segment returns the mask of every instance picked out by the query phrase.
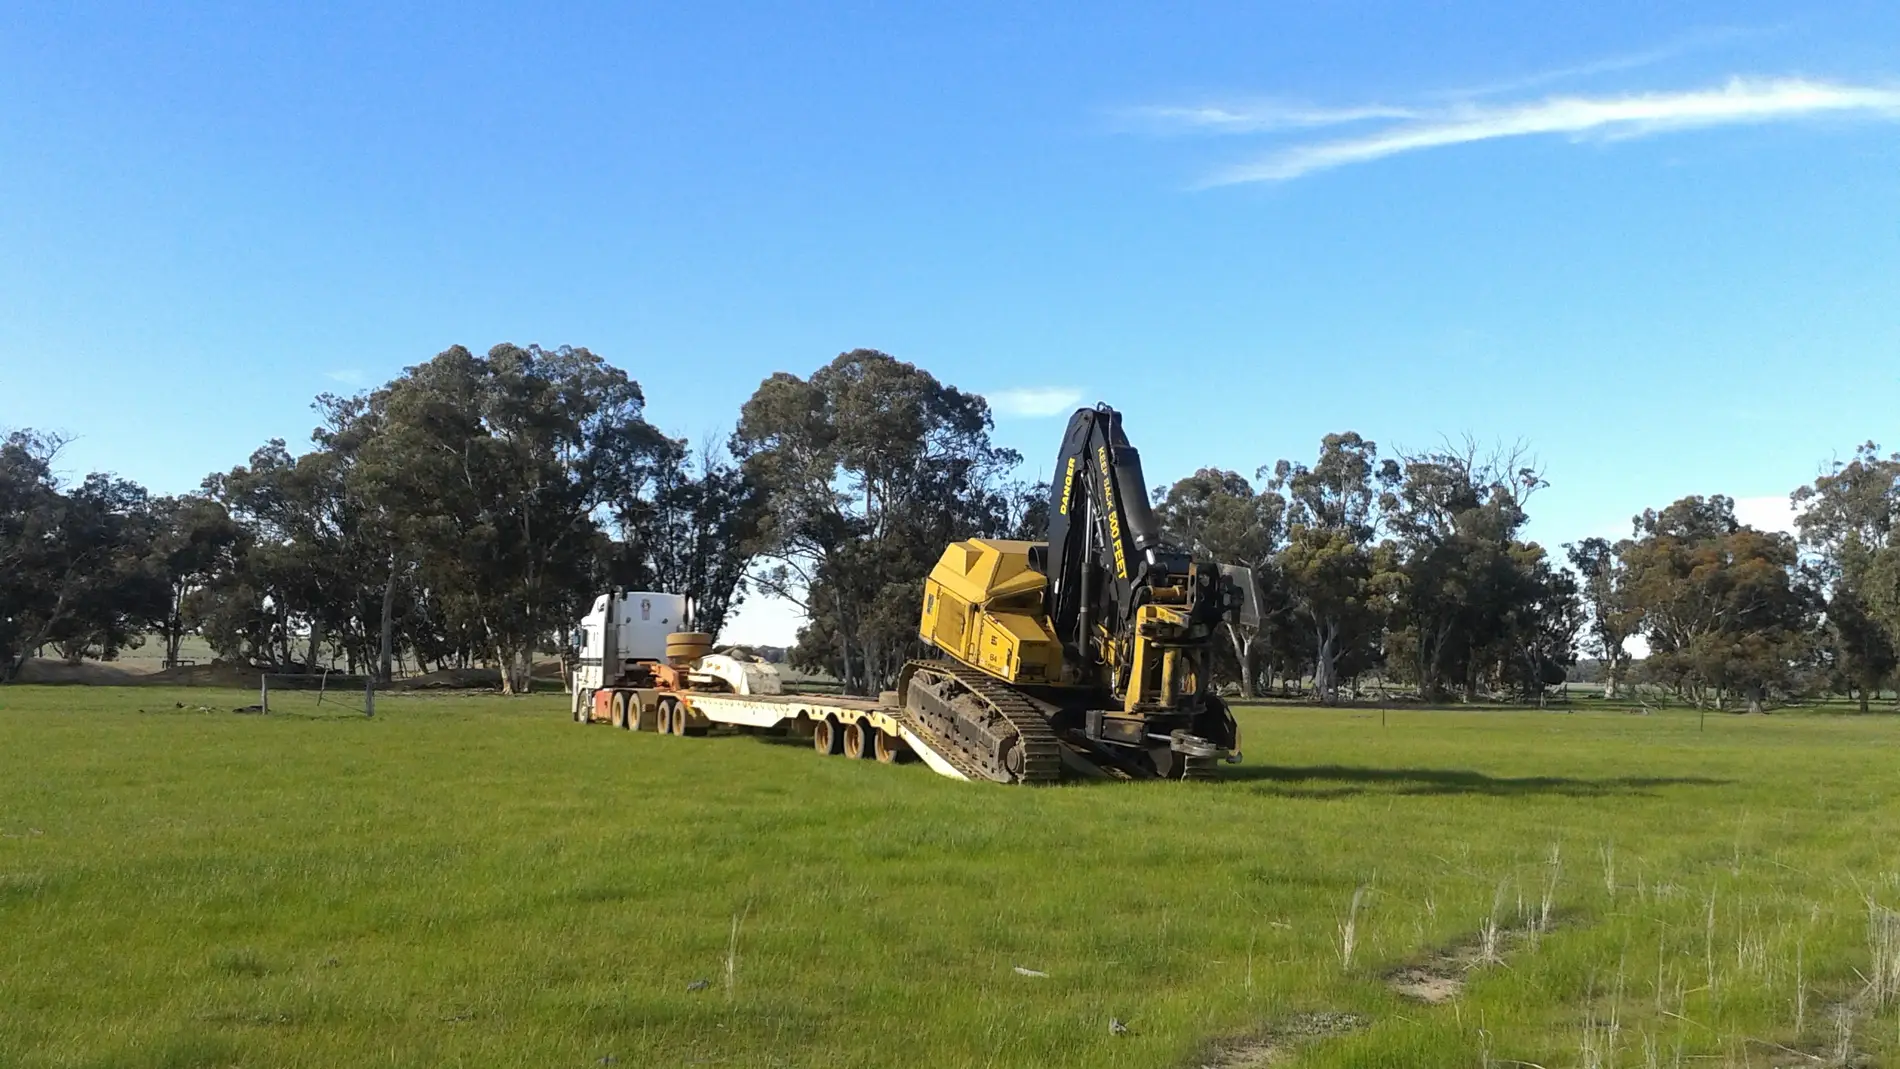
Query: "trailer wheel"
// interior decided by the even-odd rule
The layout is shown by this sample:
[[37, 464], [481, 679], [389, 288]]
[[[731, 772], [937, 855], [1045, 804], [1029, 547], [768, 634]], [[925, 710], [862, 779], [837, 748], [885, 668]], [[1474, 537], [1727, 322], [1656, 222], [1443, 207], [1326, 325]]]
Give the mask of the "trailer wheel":
[[671, 724], [674, 711], [672, 698], [662, 698], [656, 703], [655, 724], [655, 732], [664, 735], [671, 734]]
[[909, 760], [913, 756], [908, 746], [901, 738], [885, 731], [878, 730], [875, 739], [875, 757], [878, 762], [886, 764], [895, 764]]
[[682, 705], [675, 713], [676, 734], [689, 737], [705, 737], [709, 732], [711, 722], [694, 715], [690, 709]]
[[682, 737], [688, 735], [690, 728], [690, 710], [676, 699], [668, 699], [671, 708], [669, 729], [673, 735]]
[[877, 729], [862, 721], [854, 721], [845, 727], [844, 740], [844, 755], [854, 759], [872, 759], [875, 755], [875, 734]]
[[834, 719], [826, 718], [814, 722], [813, 742], [814, 748], [819, 754], [836, 755], [843, 753], [844, 744], [843, 733]]

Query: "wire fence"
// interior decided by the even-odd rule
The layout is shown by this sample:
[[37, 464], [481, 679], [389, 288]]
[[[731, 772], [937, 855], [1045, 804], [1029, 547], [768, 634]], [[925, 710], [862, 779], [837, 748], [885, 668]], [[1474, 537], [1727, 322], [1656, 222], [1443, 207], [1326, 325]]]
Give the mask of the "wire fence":
[[312, 673], [264, 673], [259, 675], [259, 711], [266, 715], [277, 713], [320, 713], [333, 715], [356, 714], [372, 718], [375, 714], [376, 685], [374, 676], [355, 675], [333, 672]]

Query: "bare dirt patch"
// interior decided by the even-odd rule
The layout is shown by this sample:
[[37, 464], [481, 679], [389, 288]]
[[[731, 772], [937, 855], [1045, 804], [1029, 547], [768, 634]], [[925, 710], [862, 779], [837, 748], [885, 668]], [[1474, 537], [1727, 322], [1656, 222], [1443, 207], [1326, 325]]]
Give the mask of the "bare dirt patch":
[[1322, 1041], [1362, 1030], [1370, 1023], [1367, 1018], [1354, 1013], [1334, 1011], [1313, 1011], [1292, 1015], [1267, 1022], [1254, 1032], [1215, 1040], [1193, 1064], [1198, 1069], [1257, 1069], [1282, 1063], [1300, 1049]]
[[1461, 996], [1469, 973], [1494, 965], [1502, 965], [1510, 955], [1534, 948], [1538, 941], [1561, 922], [1554, 916], [1540, 923], [1536, 918], [1518, 927], [1498, 927], [1486, 932], [1475, 933], [1449, 945], [1429, 952], [1420, 959], [1401, 966], [1385, 974], [1384, 979], [1389, 989], [1404, 998], [1431, 1005], [1443, 1004]]
[[1461, 971], [1454, 971], [1437, 965], [1429, 966], [1407, 966], [1387, 975], [1386, 982], [1389, 988], [1403, 997], [1429, 1004], [1441, 1004], [1461, 996], [1465, 982]]

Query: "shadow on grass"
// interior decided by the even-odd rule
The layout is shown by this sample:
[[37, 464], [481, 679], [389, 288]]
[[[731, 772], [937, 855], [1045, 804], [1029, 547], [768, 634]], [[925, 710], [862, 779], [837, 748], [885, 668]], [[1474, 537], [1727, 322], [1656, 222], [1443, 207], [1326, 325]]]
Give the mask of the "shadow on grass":
[[1374, 768], [1339, 766], [1287, 767], [1240, 765], [1221, 769], [1220, 779], [1232, 783], [1255, 783], [1254, 790], [1279, 796], [1323, 798], [1379, 793], [1405, 795], [1471, 794], [1497, 796], [1544, 794], [1583, 797], [1653, 794], [1656, 788], [1725, 786], [1734, 781], [1705, 777], [1616, 777], [1597, 779], [1562, 777], [1495, 777], [1468, 770], [1416, 768]]

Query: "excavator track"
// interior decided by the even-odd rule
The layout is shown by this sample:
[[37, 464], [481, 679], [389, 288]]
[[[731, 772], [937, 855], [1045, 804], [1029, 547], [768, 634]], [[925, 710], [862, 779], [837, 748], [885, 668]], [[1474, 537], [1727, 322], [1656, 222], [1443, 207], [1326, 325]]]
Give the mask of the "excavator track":
[[912, 662], [905, 667], [899, 689], [903, 696], [902, 718], [906, 726], [963, 775], [1005, 783], [1052, 784], [1060, 778], [1062, 747], [1046, 717], [1034, 704], [1006, 684], [978, 670], [954, 662], [931, 660]]

